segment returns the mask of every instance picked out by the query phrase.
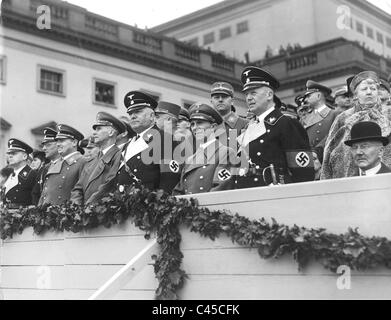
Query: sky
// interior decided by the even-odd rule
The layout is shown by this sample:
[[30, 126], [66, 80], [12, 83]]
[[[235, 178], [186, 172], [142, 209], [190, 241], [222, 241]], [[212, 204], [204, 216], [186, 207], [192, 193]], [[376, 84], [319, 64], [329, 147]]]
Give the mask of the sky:
[[[90, 11], [112, 19], [118, 21], [131, 25], [136, 25], [140, 28], [150, 28], [163, 23], [174, 19], [222, 1], [220, 0], [147, 0], [112, 0], [108, 1], [104, 0], [66, 0], [69, 2], [85, 8]], [[367, 0], [390, 14], [391, 14], [391, 0]]]

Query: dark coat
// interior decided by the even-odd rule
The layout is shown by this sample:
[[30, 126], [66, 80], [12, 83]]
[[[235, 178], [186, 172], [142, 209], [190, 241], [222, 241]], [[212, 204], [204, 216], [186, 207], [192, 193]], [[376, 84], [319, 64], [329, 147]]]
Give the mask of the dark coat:
[[85, 160], [79, 152], [66, 160], [60, 159], [55, 163], [51, 164], [45, 177], [43, 189], [38, 205], [40, 206], [46, 204], [58, 205], [70, 200], [71, 192], [78, 180], [85, 164]]
[[117, 186], [131, 186], [138, 182], [150, 190], [162, 189], [170, 194], [179, 181], [180, 175], [180, 159], [173, 159], [174, 151], [178, 143], [173, 140], [173, 136], [166, 133], [155, 126], [150, 129], [141, 137], [137, 141], [137, 147], [133, 146], [134, 149], [128, 147], [133, 140], [129, 141], [123, 148], [120, 166], [117, 176]]
[[[378, 170], [377, 174], [382, 174], [391, 173], [391, 168], [390, 168], [383, 163], [381, 163], [381, 167], [379, 171]], [[360, 176], [360, 174], [359, 169], [357, 169], [354, 175], [355, 176]]]
[[199, 148], [194, 155], [187, 159], [182, 168], [180, 181], [175, 188], [173, 192], [174, 195], [187, 194], [192, 194], [209, 192], [233, 189], [234, 187], [234, 171], [233, 169], [236, 156], [233, 150], [225, 146], [217, 140], [205, 148]]
[[87, 204], [98, 201], [106, 194], [114, 190], [115, 186], [114, 187], [115, 180], [118, 170], [120, 164], [121, 154], [120, 150], [115, 146], [114, 146], [109, 149], [105, 155], [92, 159], [85, 164], [79, 179], [72, 191], [71, 196], [71, 200], [72, 202], [80, 205]]
[[329, 133], [330, 128], [335, 120], [339, 113], [338, 112], [327, 107], [327, 108], [317, 113], [314, 109], [312, 112], [308, 113], [302, 118], [301, 117], [301, 122], [303, 126], [306, 130], [309, 138], [310, 146], [314, 148], [319, 146], [324, 148], [327, 137]]
[[44, 164], [38, 171], [36, 177], [36, 181], [33, 188], [32, 193], [32, 201], [34, 205], [37, 205], [39, 201], [43, 188], [44, 180], [47, 172], [49, 168], [50, 164]]
[[230, 112], [227, 116], [224, 117], [224, 121], [217, 129], [215, 133], [218, 137], [221, 143], [226, 146], [233, 148], [235, 151], [237, 148], [237, 143], [236, 139], [243, 133], [249, 121], [240, 117], [234, 112]]
[[10, 204], [14, 207], [21, 206], [27, 206], [33, 204], [32, 197], [32, 191], [36, 181], [37, 172], [30, 167], [31, 166], [26, 165], [20, 172], [18, 175], [18, 184], [12, 188], [7, 191], [4, 196], [5, 198], [4, 202]]
[[282, 184], [309, 181], [313, 181], [314, 177], [314, 167], [307, 134], [305, 130], [298, 121], [282, 114], [280, 110], [275, 109], [264, 119], [264, 126], [257, 124], [256, 119], [251, 122], [246, 131], [239, 139], [239, 143], [241, 147], [241, 155], [242, 159], [241, 164], [243, 166], [236, 183], [236, 188], [249, 188], [270, 185], [273, 181], [270, 170], [265, 171], [265, 180], [262, 175], [265, 168], [273, 164], [276, 174], [277, 182]]

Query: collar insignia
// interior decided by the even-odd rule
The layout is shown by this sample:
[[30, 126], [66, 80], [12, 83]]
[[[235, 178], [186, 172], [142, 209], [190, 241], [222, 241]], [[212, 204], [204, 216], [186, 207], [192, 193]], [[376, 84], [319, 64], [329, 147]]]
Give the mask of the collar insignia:
[[272, 125], [276, 120], [276, 118], [272, 117], [270, 119], [269, 117], [269, 121]]

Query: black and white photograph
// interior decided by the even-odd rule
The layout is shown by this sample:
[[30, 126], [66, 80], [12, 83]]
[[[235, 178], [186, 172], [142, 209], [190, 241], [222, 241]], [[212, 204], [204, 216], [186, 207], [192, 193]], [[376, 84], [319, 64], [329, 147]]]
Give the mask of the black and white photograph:
[[142, 307], [148, 318], [201, 318], [207, 316], [244, 317], [245, 307], [240, 301], [303, 300], [390, 300], [391, 292], [391, 0], [143, 0], [1, 0], [0, 31], [0, 300], [122, 300], [154, 303]]

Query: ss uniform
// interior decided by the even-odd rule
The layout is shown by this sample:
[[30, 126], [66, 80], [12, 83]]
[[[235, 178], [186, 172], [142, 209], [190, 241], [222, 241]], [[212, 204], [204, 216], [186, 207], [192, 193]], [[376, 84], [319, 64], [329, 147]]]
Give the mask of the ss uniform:
[[[314, 169], [312, 155], [309, 144], [308, 137], [304, 129], [298, 121], [282, 114], [278, 108], [278, 102], [275, 107], [268, 110], [250, 122], [245, 132], [238, 138], [241, 154], [243, 167], [239, 170], [239, 174], [236, 183], [237, 189], [265, 186], [272, 184], [282, 184], [309, 181], [314, 180]], [[263, 86], [267, 86], [275, 91], [279, 86], [279, 82], [272, 75], [261, 69], [254, 67], [247, 67], [242, 74], [243, 91]], [[279, 101], [275, 96], [274, 101]]]
[[[173, 156], [176, 145], [171, 135], [161, 130], [154, 124], [152, 126], [134, 137], [123, 147], [120, 166], [117, 175], [117, 184], [120, 191], [124, 186], [141, 185], [151, 190], [162, 189], [170, 194], [177, 183], [178, 183], [180, 174], [180, 164]], [[155, 110], [157, 106], [157, 101], [145, 93], [138, 91], [131, 91], [124, 97], [124, 103], [128, 113], [134, 111], [144, 108], [150, 108]]]
[[[15, 172], [8, 177], [3, 186], [4, 190], [4, 203], [7, 203], [11, 208], [15, 208], [21, 206], [27, 206], [33, 204], [32, 199], [32, 191], [34, 186], [36, 182], [36, 178], [37, 172], [30, 167], [27, 163], [25, 166], [13, 171]], [[17, 139], [10, 139], [8, 142], [8, 152], [16, 152], [21, 151], [26, 153], [27, 155], [32, 153], [33, 149], [27, 144]]]

